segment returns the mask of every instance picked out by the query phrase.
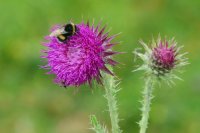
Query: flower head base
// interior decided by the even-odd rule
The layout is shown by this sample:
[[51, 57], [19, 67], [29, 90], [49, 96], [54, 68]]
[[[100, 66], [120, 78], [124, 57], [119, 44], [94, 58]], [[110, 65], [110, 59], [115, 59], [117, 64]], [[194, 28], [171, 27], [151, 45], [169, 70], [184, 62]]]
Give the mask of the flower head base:
[[188, 59], [183, 56], [188, 53], [180, 54], [179, 52], [182, 47], [177, 47], [177, 44], [174, 39], [172, 39], [168, 41], [166, 39], [163, 41], [162, 42], [160, 35], [157, 40], [156, 42], [154, 39], [153, 39], [151, 43], [151, 48], [150, 48], [142, 41], [140, 41], [141, 45], [143, 45], [144, 49], [145, 49], [145, 53], [143, 54], [136, 51], [134, 53], [141, 58], [144, 62], [144, 64], [135, 70], [133, 71], [144, 70], [148, 73], [146, 74], [152, 74], [159, 78], [162, 78], [169, 79], [170, 82], [172, 78], [176, 78], [181, 79], [173, 73], [174, 70], [178, 70], [178, 68], [188, 64], [187, 60]]
[[[87, 83], [91, 84], [91, 82], [94, 78], [99, 83], [101, 83], [101, 76], [100, 71], [102, 70], [110, 74], [113, 74], [107, 69], [106, 64], [115, 65], [118, 63], [110, 58], [113, 55], [118, 53], [111, 50], [113, 45], [118, 43], [111, 43], [111, 41], [115, 36], [108, 37], [108, 33], [103, 34], [106, 27], [100, 28], [101, 24], [99, 23], [97, 27], [95, 28], [93, 23], [90, 27], [89, 22], [85, 25], [83, 21], [82, 23], [76, 25], [78, 31], [74, 35], [70, 36], [65, 42], [61, 42], [54, 36], [47, 36], [45, 40], [49, 40], [43, 44], [49, 49], [42, 51], [47, 55], [41, 56], [47, 59], [48, 63], [43, 68], [51, 69], [47, 74], [56, 74], [55, 82], [64, 86], [79, 86], [82, 84]], [[62, 27], [63, 26], [55, 26], [52, 31]]]

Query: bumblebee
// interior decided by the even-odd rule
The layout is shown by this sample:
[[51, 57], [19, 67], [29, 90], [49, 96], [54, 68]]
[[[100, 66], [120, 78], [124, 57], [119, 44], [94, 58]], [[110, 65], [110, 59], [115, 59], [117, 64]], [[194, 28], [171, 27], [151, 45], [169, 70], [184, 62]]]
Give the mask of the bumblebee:
[[71, 23], [70, 23], [68, 24], [67, 24], [64, 26], [54, 31], [50, 34], [50, 37], [54, 37], [53, 36], [57, 37], [57, 39], [61, 42], [63, 42], [67, 40], [70, 36], [74, 35], [77, 31], [77, 26], [75, 24]]

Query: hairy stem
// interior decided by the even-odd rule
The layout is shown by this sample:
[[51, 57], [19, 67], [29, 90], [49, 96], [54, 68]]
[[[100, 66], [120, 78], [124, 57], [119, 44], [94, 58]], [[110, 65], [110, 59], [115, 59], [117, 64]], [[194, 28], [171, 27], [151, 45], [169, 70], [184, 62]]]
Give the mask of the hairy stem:
[[97, 133], [108, 133], [108, 132], [105, 126], [102, 126], [97, 120], [96, 116], [95, 115], [91, 115], [90, 118], [91, 123], [92, 127], [91, 129]]
[[141, 112], [142, 110], [142, 117], [139, 123], [140, 127], [140, 133], [146, 133], [146, 130], [148, 126], [148, 121], [150, 109], [151, 100], [152, 98], [152, 94], [154, 82], [154, 80], [152, 76], [148, 76], [145, 80], [145, 87], [143, 93], [143, 98]]
[[119, 133], [123, 132], [121, 131], [118, 123], [119, 123], [118, 113], [117, 102], [116, 97], [115, 97], [117, 92], [118, 92], [117, 86], [116, 82], [117, 82], [113, 76], [106, 74], [102, 75], [104, 76], [104, 80], [105, 92], [105, 97], [107, 100], [110, 116], [112, 128], [112, 133]]

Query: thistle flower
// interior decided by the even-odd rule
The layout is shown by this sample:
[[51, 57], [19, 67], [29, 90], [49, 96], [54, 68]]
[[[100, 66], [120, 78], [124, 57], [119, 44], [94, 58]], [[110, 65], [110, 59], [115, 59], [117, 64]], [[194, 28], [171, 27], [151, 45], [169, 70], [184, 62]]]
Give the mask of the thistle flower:
[[[100, 71], [104, 71], [112, 75], [114, 74], [105, 66], [108, 64], [113, 66], [118, 63], [112, 59], [111, 60], [111, 56], [119, 52], [112, 51], [111, 49], [113, 45], [118, 43], [110, 43], [116, 35], [108, 37], [108, 32], [104, 33], [106, 26], [100, 29], [101, 23], [99, 23], [95, 29], [94, 24], [90, 25], [88, 21], [86, 25], [83, 21], [82, 23], [76, 25], [77, 31], [74, 35], [70, 36], [66, 41], [61, 42], [54, 36], [46, 36], [45, 38], [48, 42], [43, 43], [47, 48], [47, 50], [42, 51], [46, 54], [41, 58], [46, 58], [48, 63], [42, 68], [50, 69], [49, 74], [55, 74], [55, 83], [65, 86], [79, 86], [88, 82], [91, 86], [91, 82], [94, 78], [98, 83], [102, 83], [102, 77]], [[64, 26], [62, 25], [58, 25], [53, 27], [51, 31], [54, 31]]]
[[145, 79], [145, 85], [144, 90], [142, 94], [143, 96], [142, 107], [141, 109], [142, 113], [142, 117], [139, 123], [140, 129], [140, 133], [146, 133], [146, 130], [148, 126], [148, 121], [151, 102], [152, 97], [153, 99], [152, 91], [153, 93], [154, 83], [160, 79], [164, 79], [168, 84], [173, 83], [173, 79], [175, 78], [180, 79], [179, 77], [175, 75], [174, 70], [179, 70], [178, 68], [183, 66], [187, 64], [187, 58], [183, 57], [186, 53], [182, 54], [179, 53], [182, 47], [177, 47], [177, 44], [174, 39], [167, 41], [165, 38], [164, 42], [159, 35], [157, 41], [154, 41], [154, 38], [151, 43], [151, 47], [149, 47], [142, 41], [140, 41], [145, 50], [144, 54], [137, 51], [133, 52], [143, 60], [143, 62], [144, 62], [142, 66], [133, 71], [143, 70], [146, 72]]
[[141, 45], [144, 47], [145, 51], [145, 53], [143, 54], [136, 51], [134, 53], [141, 58], [144, 62], [144, 64], [135, 70], [133, 71], [144, 70], [145, 70], [147, 74], [152, 74], [158, 78], [161, 79], [162, 79], [164, 78], [168, 80], [166, 81], [173, 82], [172, 80], [173, 78], [177, 78], [180, 79], [180, 78], [176, 76], [173, 72], [177, 70], [179, 71], [178, 67], [179, 68], [187, 64], [188, 64], [187, 60], [188, 59], [183, 56], [188, 53], [186, 53], [180, 54], [180, 51], [183, 46], [179, 47], [177, 47], [177, 42], [176, 42], [173, 37], [171, 40], [167, 41], [166, 39], [162, 40], [161, 39], [160, 35], [156, 41], [153, 39], [150, 45], [152, 46], [150, 47], [149, 47], [142, 41], [140, 41]]

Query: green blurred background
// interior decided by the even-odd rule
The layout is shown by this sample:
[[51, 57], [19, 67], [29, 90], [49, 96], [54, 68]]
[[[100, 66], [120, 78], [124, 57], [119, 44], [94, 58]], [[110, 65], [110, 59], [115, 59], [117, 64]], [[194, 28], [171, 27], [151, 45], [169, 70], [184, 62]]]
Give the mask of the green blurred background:
[[162, 87], [157, 86], [154, 92], [155, 97], [153, 101], [149, 124], [148, 133], [200, 133], [200, 29], [200, 0], [120, 0], [122, 1], [106, 0], [97, 1], [91, 0], [1, 0], [0, 3], [0, 106], [0, 133], [93, 133], [89, 130], [90, 124], [88, 119], [89, 114], [96, 114], [100, 121], [110, 127], [109, 114], [108, 116], [106, 101], [103, 96], [104, 92], [102, 88], [96, 88], [92, 91], [88, 86], [81, 86], [80, 89], [70, 88], [66, 90], [56, 85], [52, 81], [54, 76], [44, 74], [48, 71], [39, 68], [39, 65], [43, 65], [46, 63], [40, 59], [40, 51], [45, 48], [40, 43], [44, 41], [43, 37], [49, 33], [49, 28], [53, 25], [58, 23], [62, 24], [67, 22], [72, 18], [75, 23], [80, 23], [82, 18], [85, 20], [94, 18], [96, 23], [101, 19], [112, 28], [111, 34], [122, 32], [115, 41], [122, 41], [122, 43], [114, 48], [114, 50], [127, 52], [126, 54], [115, 56], [116, 60], [125, 64], [115, 68], [115, 72], [121, 80], [121, 86], [122, 90], [118, 93], [117, 97], [119, 101], [119, 111], [121, 120], [120, 125], [124, 133], [135, 133], [139, 131], [137, 123], [140, 119], [140, 109], [141, 91], [143, 86], [142, 77], [142, 72], [131, 73], [131, 70], [135, 68], [136, 64], [133, 60], [133, 56], [132, 51], [139, 46], [138, 41], [141, 37], [146, 43], [150, 40], [152, 36], [156, 37], [160, 33], [162, 36], [175, 37], [179, 44], [185, 46], [183, 50], [189, 52], [188, 58], [191, 64], [185, 67], [185, 71], [181, 76], [185, 81], [176, 81], [176, 85], [172, 87], [162, 84]]

